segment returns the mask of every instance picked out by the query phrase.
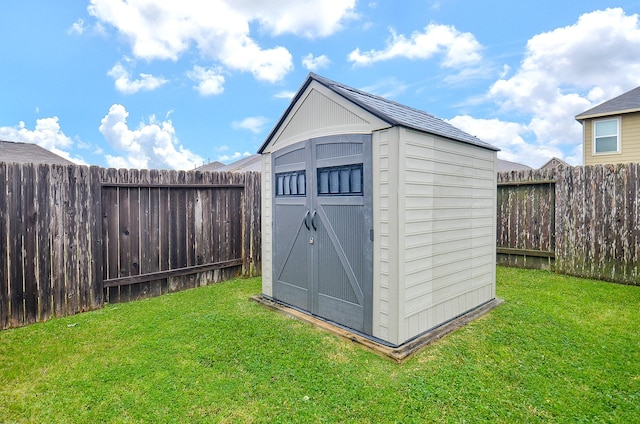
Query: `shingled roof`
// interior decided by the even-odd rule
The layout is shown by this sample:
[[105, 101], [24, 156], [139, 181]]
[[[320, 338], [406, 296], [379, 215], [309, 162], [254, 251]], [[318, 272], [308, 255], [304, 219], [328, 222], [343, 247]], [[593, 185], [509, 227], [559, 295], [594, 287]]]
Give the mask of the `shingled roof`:
[[223, 166], [216, 170], [222, 172], [261, 172], [262, 166], [262, 160], [260, 155], [256, 154], [243, 158], [239, 160]]
[[579, 120], [609, 115], [636, 112], [640, 112], [640, 86], [611, 99], [576, 116], [575, 119]]
[[6, 141], [0, 140], [0, 162], [10, 163], [31, 164], [39, 164], [74, 165], [74, 163], [52, 152], [32, 143], [25, 143]]
[[499, 159], [496, 159], [496, 172], [505, 172], [525, 170], [533, 170], [530, 166], [523, 164], [518, 163]]
[[226, 165], [223, 163], [218, 161], [214, 161], [195, 168], [196, 171], [214, 171]]
[[225, 164], [218, 162], [212, 163], [196, 168], [196, 171], [234, 172], [261, 172], [262, 164], [261, 160], [261, 155], [255, 154], [225, 165]]
[[293, 99], [291, 104], [267, 138], [265, 142], [258, 151], [260, 153], [265, 149], [295, 104], [312, 81], [316, 81], [327, 88], [362, 108], [392, 126], [400, 126], [436, 135], [496, 151], [499, 149], [481, 140], [426, 112], [368, 93], [355, 89], [320, 76], [311, 72], [305, 82]]

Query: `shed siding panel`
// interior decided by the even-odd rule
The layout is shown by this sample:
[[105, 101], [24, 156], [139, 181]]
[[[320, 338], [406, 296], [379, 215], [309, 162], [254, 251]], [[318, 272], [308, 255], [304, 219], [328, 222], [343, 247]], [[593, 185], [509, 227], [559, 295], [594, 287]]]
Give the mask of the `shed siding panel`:
[[273, 195], [272, 186], [273, 186], [271, 174], [272, 168], [272, 155], [262, 155], [262, 183], [261, 187], [262, 193], [261, 211], [262, 215], [262, 226], [261, 230], [262, 236], [262, 289], [264, 294], [268, 296], [273, 296], [272, 281], [273, 243], [272, 234], [272, 209]]
[[397, 129], [375, 132], [372, 137], [373, 211], [374, 243], [373, 272], [373, 336], [398, 344], [398, 317], [397, 306], [398, 302], [397, 283], [397, 246], [398, 242], [397, 223], [398, 209], [396, 191], [398, 185], [397, 166], [398, 155], [397, 146]]
[[495, 276], [493, 271], [495, 244], [495, 175], [494, 168], [495, 152], [404, 129], [400, 138], [407, 154], [400, 162], [400, 174], [404, 170], [404, 190], [399, 190], [401, 222], [404, 218], [404, 234], [400, 230], [401, 250], [405, 252], [401, 259], [399, 280], [404, 282], [402, 339], [406, 340], [459, 315], [495, 297]]

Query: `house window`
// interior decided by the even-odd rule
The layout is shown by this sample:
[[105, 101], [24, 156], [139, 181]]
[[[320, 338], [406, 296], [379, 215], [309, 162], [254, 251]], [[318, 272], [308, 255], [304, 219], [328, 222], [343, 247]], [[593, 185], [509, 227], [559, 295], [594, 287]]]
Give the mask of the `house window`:
[[276, 196], [305, 196], [306, 192], [305, 184], [306, 186], [305, 170], [282, 173], [276, 173], [276, 188], [275, 186]]
[[616, 153], [620, 152], [620, 121], [617, 117], [616, 119], [599, 120], [593, 122], [594, 138], [594, 143], [593, 154]]
[[356, 165], [339, 166], [335, 167], [320, 168], [317, 170], [318, 188], [318, 195], [322, 196], [341, 195], [363, 195], [362, 180], [363, 173], [362, 168], [362, 164], [354, 164]]

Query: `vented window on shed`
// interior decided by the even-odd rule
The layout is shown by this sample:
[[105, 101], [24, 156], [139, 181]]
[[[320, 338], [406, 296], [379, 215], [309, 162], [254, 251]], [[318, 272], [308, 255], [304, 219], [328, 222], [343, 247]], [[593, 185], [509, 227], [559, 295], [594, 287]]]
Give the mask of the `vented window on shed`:
[[362, 195], [362, 179], [363, 171], [362, 164], [349, 165], [335, 167], [319, 168], [317, 171], [318, 195], [322, 196], [343, 195]]
[[276, 186], [275, 188], [276, 196], [306, 196], [306, 178], [305, 171], [295, 171], [293, 172], [280, 173], [276, 174]]

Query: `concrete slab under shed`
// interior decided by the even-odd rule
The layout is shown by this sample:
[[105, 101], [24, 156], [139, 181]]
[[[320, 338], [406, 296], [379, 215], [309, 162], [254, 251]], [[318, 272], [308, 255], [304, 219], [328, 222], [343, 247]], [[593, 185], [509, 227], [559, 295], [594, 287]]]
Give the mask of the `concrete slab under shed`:
[[360, 345], [382, 356], [387, 357], [399, 363], [403, 362], [416, 353], [450, 333], [484, 315], [503, 303], [502, 299], [496, 298], [479, 306], [468, 312], [438, 326], [399, 346], [390, 346], [374, 339], [336, 324], [311, 315], [276, 301], [264, 295], [251, 296], [252, 300], [268, 308], [308, 323], [318, 328]]

